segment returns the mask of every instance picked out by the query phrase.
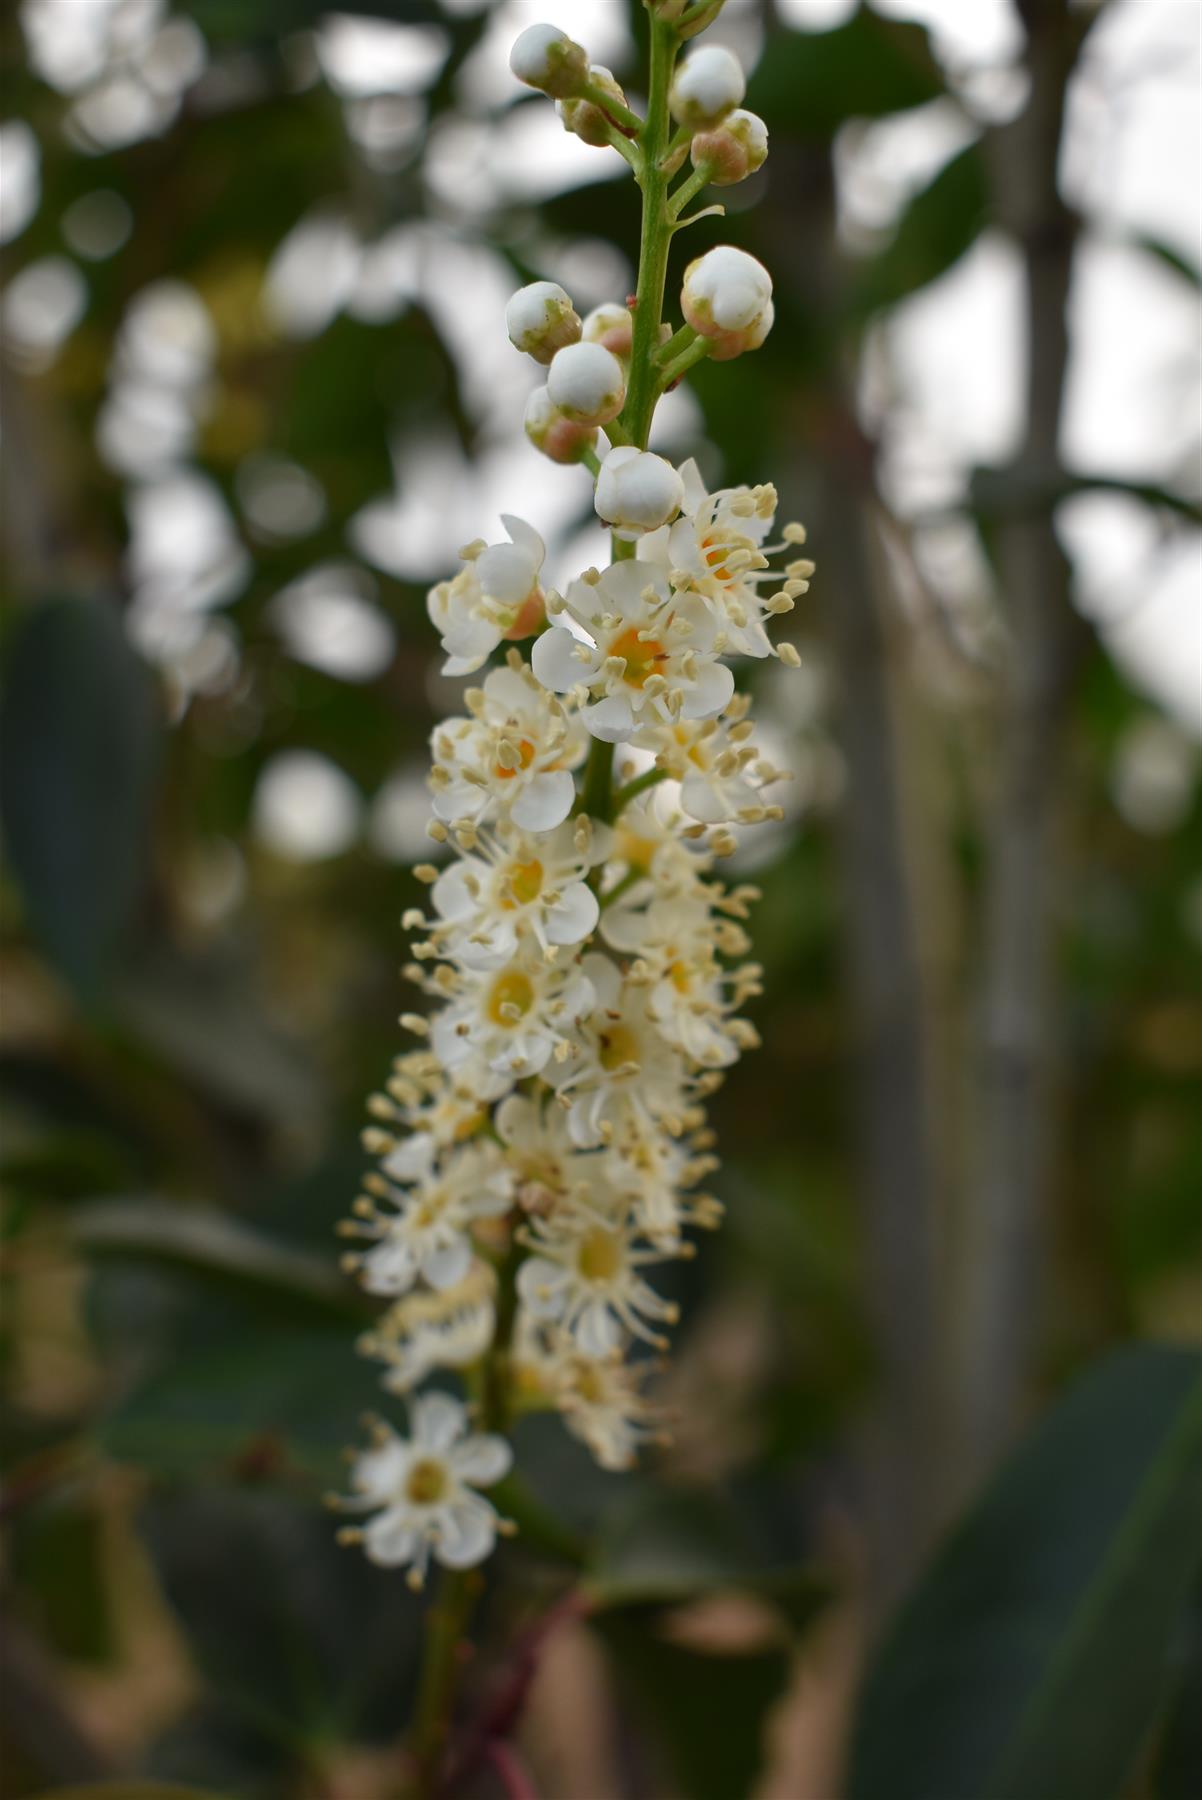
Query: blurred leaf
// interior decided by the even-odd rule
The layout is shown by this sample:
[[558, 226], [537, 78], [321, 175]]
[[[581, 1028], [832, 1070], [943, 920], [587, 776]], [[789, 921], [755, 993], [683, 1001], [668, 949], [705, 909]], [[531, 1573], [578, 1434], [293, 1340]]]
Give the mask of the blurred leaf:
[[105, 1576], [105, 1523], [96, 1506], [83, 1497], [70, 1493], [49, 1495], [41, 1504], [27, 1505], [16, 1512], [12, 1521], [9, 1560], [23, 1609], [55, 1652], [71, 1659], [102, 1663], [114, 1650], [113, 1616]]
[[1195, 1800], [1202, 1791], [1202, 1591], [1196, 1590], [1189, 1611], [1182, 1650], [1182, 1663], [1176, 1695], [1167, 1719], [1156, 1763], [1152, 1786], [1155, 1800]]
[[54, 1788], [34, 1796], [32, 1800], [222, 1800], [222, 1797], [194, 1787], [168, 1783], [124, 1779], [117, 1781]]
[[925, 104], [946, 92], [943, 76], [924, 27], [913, 23], [887, 20], [863, 7], [845, 24], [827, 32], [790, 31], [776, 35], [749, 83], [747, 105], [769, 121], [773, 133], [801, 137], [831, 137], [849, 117], [877, 118]]
[[1202, 268], [1170, 244], [1149, 236], [1138, 236], [1133, 241], [1135, 246], [1188, 281], [1195, 290], [1202, 289]]
[[951, 159], [905, 209], [891, 242], [859, 270], [853, 289], [853, 309], [864, 314], [896, 303], [946, 272], [974, 244], [988, 217], [988, 183], [980, 145], [972, 144]]
[[1105, 1800], [1120, 1793], [1164, 1691], [1169, 1649], [1183, 1610], [1185, 1589], [1202, 1556], [1202, 1366], [1196, 1353], [1159, 1346], [1136, 1346], [1117, 1352], [1083, 1377], [1022, 1447], [936, 1558], [934, 1566], [904, 1611], [868, 1679], [852, 1759], [850, 1800]]
[[678, 1786], [690, 1800], [730, 1800], [753, 1793], [764, 1759], [764, 1728], [767, 1715], [783, 1690], [791, 1661], [785, 1648], [734, 1654], [707, 1654], [668, 1641], [659, 1635], [653, 1619], [606, 1616], [599, 1630], [614, 1656], [618, 1677], [651, 1729], [662, 1735]]
[[83, 995], [95, 998], [123, 928], [129, 924], [146, 869], [148, 832], [159, 743], [159, 720], [150, 677], [125, 638], [118, 612], [106, 605], [68, 597], [33, 607], [17, 625], [6, 670], [6, 701], [0, 735], [0, 809], [13, 869], [25, 897], [31, 926], [55, 962]]
[[[211, 42], [228, 41], [243, 45], [248, 40], [275, 41], [286, 34], [314, 27], [333, 10], [324, 0], [186, 0], [177, 10], [191, 15]], [[443, 22], [443, 12], [437, 0], [356, 0], [355, 14], [403, 24]]]
[[359, 1293], [342, 1273], [332, 1255], [323, 1256], [277, 1241], [212, 1208], [174, 1206], [160, 1200], [133, 1198], [91, 1203], [77, 1208], [69, 1221], [75, 1239], [85, 1251], [140, 1255], [205, 1272], [228, 1275], [257, 1288], [267, 1287], [310, 1301], [343, 1317], [362, 1316], [366, 1308]]

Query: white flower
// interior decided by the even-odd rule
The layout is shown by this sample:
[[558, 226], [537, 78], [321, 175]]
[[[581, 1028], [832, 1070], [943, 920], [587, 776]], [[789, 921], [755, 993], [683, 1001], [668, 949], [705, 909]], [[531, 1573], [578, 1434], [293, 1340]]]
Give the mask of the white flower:
[[447, 823], [478, 820], [499, 813], [524, 830], [539, 832], [551, 830], [568, 816], [576, 796], [571, 770], [584, 758], [586, 738], [578, 719], [570, 718], [522, 663], [489, 672], [481, 690], [469, 690], [464, 696], [473, 716], [447, 720], [433, 732], [434, 765], [431, 777], [434, 812]]
[[701, 1068], [718, 1068], [730, 1065], [756, 1037], [747, 1022], [730, 1016], [745, 999], [760, 992], [758, 966], [747, 965], [732, 974], [719, 963], [716, 954], [742, 955], [748, 947], [746, 936], [734, 922], [712, 917], [703, 884], [698, 884], [693, 897], [655, 898], [644, 908], [616, 903], [603, 918], [602, 935], [612, 948], [637, 959], [626, 979], [647, 985], [647, 1009], [665, 1039]]
[[464, 550], [465, 565], [457, 576], [432, 588], [427, 598], [427, 611], [440, 636], [447, 659], [442, 672], [453, 677], [477, 670], [503, 639], [526, 636], [538, 628], [544, 613], [538, 578], [546, 552], [542, 539], [526, 522], [513, 515], [502, 515], [511, 542], [489, 546], [474, 543]]
[[437, 1369], [462, 1368], [478, 1360], [491, 1344], [496, 1326], [495, 1273], [489, 1264], [477, 1259], [462, 1280], [447, 1289], [413, 1292], [396, 1301], [358, 1342], [358, 1350], [387, 1364], [382, 1383], [389, 1392], [406, 1393]]
[[[706, 717], [722, 710], [734, 693], [731, 670], [712, 658], [713, 620], [700, 602], [673, 596], [663, 573], [654, 566], [630, 559], [573, 583], [555, 613], [555, 626], [536, 641], [532, 653], [533, 674], [550, 690], [566, 694], [583, 687], [594, 701], [580, 714], [588, 731], [604, 741], [619, 742], [630, 738], [641, 720]], [[571, 617], [586, 636], [577, 637], [563, 621]]]
[[544, 385], [533, 390], [527, 402], [524, 418], [524, 430], [529, 441], [551, 460], [563, 464], [577, 463], [596, 445], [598, 429], [569, 421], [553, 403], [548, 388]]
[[522, 1236], [535, 1251], [519, 1268], [516, 1284], [520, 1300], [534, 1318], [558, 1323], [587, 1357], [605, 1357], [618, 1348], [625, 1332], [663, 1348], [665, 1341], [648, 1321], [674, 1323], [679, 1309], [656, 1294], [638, 1271], [645, 1265], [663, 1260], [662, 1251], [639, 1245], [637, 1231], [627, 1221], [579, 1203], [533, 1220]]
[[585, 49], [557, 27], [546, 23], [533, 24], [522, 32], [510, 50], [510, 68], [517, 79], [554, 97], [567, 98], [579, 92], [588, 75], [588, 58]]
[[590, 935], [598, 920], [598, 901], [586, 881], [591, 864], [589, 832], [567, 820], [554, 830], [537, 838], [504, 824], [493, 837], [481, 832], [474, 853], [465, 853], [441, 873], [431, 890], [434, 907], [443, 923], [432, 932], [440, 954], [475, 969], [496, 969], [513, 959], [523, 939], [532, 938], [545, 955], [555, 947], [577, 945]]
[[551, 1323], [524, 1313], [520, 1318], [513, 1357], [522, 1383], [552, 1397], [569, 1431], [587, 1445], [600, 1467], [617, 1473], [634, 1467], [641, 1444], [663, 1440], [663, 1411], [647, 1401], [640, 1390], [650, 1371], [649, 1363], [627, 1364], [617, 1352], [605, 1357], [588, 1357], [577, 1350], [574, 1338]]
[[551, 401], [569, 421], [587, 426], [599, 426], [616, 417], [625, 399], [625, 377], [621, 362], [598, 342], [580, 342], [567, 345], [555, 354], [548, 372], [547, 389]]
[[[766, 618], [792, 610], [795, 597], [807, 590], [812, 562], [792, 562], [783, 572], [770, 567], [769, 556], [785, 549], [785, 543], [764, 544], [775, 514], [777, 495], [773, 485], [741, 486], [708, 493], [694, 460], [680, 468], [684, 493], [682, 515], [671, 527], [648, 535], [639, 543], [638, 558], [669, 569], [674, 587], [702, 595], [720, 625], [718, 649], [763, 658], [775, 649], [763, 625]], [[760, 592], [765, 585], [778, 591]]]
[[376, 1446], [357, 1457], [351, 1471], [353, 1498], [344, 1503], [349, 1509], [375, 1512], [361, 1533], [366, 1555], [381, 1566], [410, 1566], [410, 1585], [421, 1587], [431, 1554], [444, 1567], [459, 1569], [474, 1566], [491, 1554], [498, 1526], [496, 1510], [475, 1488], [492, 1485], [510, 1471], [513, 1453], [505, 1439], [493, 1434], [468, 1434], [468, 1413], [462, 1404], [444, 1393], [432, 1392], [413, 1401], [410, 1408], [410, 1440], [380, 1426]]
[[773, 318], [771, 278], [764, 266], [745, 252], [729, 246], [717, 246], [687, 265], [681, 295], [681, 307], [685, 318], [697, 333], [710, 339], [712, 359], [722, 361], [759, 346], [767, 335]]
[[432, 1288], [445, 1289], [463, 1280], [472, 1262], [471, 1225], [478, 1219], [500, 1216], [512, 1205], [513, 1177], [496, 1145], [486, 1140], [462, 1145], [437, 1162], [431, 1149], [411, 1189], [402, 1189], [385, 1180], [378, 1183], [381, 1200], [394, 1210], [382, 1211], [367, 1204], [358, 1205], [359, 1235], [378, 1240], [359, 1261], [360, 1279], [367, 1291], [383, 1295], [405, 1294], [421, 1276]]
[[546, 1077], [567, 1103], [569, 1134], [579, 1147], [588, 1148], [614, 1142], [633, 1127], [660, 1129], [677, 1136], [686, 1125], [690, 1100], [688, 1070], [680, 1051], [668, 1042], [649, 1008], [646, 987], [626, 980], [616, 964], [600, 953], [589, 953], [580, 965], [596, 999], [592, 1010], [576, 1024], [568, 1059], [548, 1069]]
[[496, 1109], [495, 1127], [514, 1175], [518, 1202], [529, 1212], [546, 1211], [563, 1202], [576, 1188], [590, 1188], [596, 1176], [596, 1160], [591, 1153], [582, 1153], [572, 1141], [562, 1106], [516, 1093], [508, 1095]]
[[599, 517], [622, 535], [635, 536], [663, 525], [677, 514], [683, 499], [683, 488], [679, 474], [667, 460], [651, 452], [640, 451], [632, 446], [620, 446], [611, 450], [603, 461], [596, 485], [595, 506]]
[[591, 984], [576, 965], [553, 963], [540, 956], [525, 956], [496, 971], [457, 970], [452, 1001], [431, 1022], [431, 1042], [435, 1053], [449, 1070], [463, 1069], [463, 1079], [497, 1097], [520, 1079], [543, 1071], [559, 1047], [571, 1045], [577, 1020], [592, 1009], [594, 996]]
[[752, 726], [744, 720], [746, 708], [737, 704], [743, 697], [737, 695], [721, 718], [702, 721], [683, 720], [641, 729], [637, 736], [638, 745], [655, 753], [657, 765], [680, 784], [680, 807], [691, 818], [707, 825], [738, 823], [749, 824], [780, 816], [780, 808], [764, 804], [762, 789], [785, 776], [764, 759], [751, 738]]
[[670, 105], [673, 116], [680, 123], [694, 130], [719, 123], [730, 111], [740, 105], [746, 90], [744, 73], [738, 61], [731, 52], [719, 46], [705, 46], [690, 53], [680, 66], [672, 83]]
[[562, 287], [550, 281], [536, 281], [517, 290], [507, 303], [505, 316], [508, 335], [513, 346], [542, 364], [548, 364], [559, 349], [577, 341], [581, 334], [581, 322], [568, 295]]
[[736, 184], [758, 170], [766, 160], [768, 152], [768, 131], [763, 120], [750, 111], [739, 109], [730, 113], [719, 124], [697, 132], [691, 141], [690, 158], [694, 168], [708, 167], [710, 183], [720, 186]]

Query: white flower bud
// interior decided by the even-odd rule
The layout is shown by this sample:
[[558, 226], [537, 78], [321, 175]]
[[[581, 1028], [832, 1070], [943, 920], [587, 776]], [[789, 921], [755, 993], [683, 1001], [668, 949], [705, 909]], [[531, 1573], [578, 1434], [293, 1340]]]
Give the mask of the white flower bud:
[[619, 446], [609, 452], [602, 464], [596, 485], [595, 506], [599, 517], [621, 534], [632, 536], [657, 528], [673, 518], [683, 504], [684, 490], [681, 477], [671, 463], [656, 454], [640, 451], [632, 446]]
[[695, 169], [708, 164], [710, 171], [709, 179], [715, 185], [731, 185], [741, 181], [761, 167], [766, 159], [768, 150], [768, 132], [763, 120], [749, 111], [739, 109], [729, 114], [720, 125], [694, 135], [690, 148], [691, 161]]
[[[609, 146], [614, 127], [602, 108], [591, 100], [577, 97], [560, 100], [558, 109], [565, 128], [593, 147]], [[621, 105], [626, 106], [626, 96], [610, 70], [595, 64], [588, 71], [590, 88], [600, 90]]]
[[517, 79], [556, 98], [567, 98], [579, 92], [588, 75], [588, 59], [585, 49], [552, 24], [540, 23], [531, 26], [521, 33], [511, 49], [510, 68]]
[[582, 335], [584, 341], [598, 343], [617, 357], [625, 359], [631, 355], [633, 320], [629, 307], [615, 303], [603, 303], [587, 314], [583, 322]]
[[625, 396], [625, 376], [621, 365], [615, 356], [598, 343], [581, 342], [569, 345], [557, 352], [550, 365], [547, 384], [551, 400], [570, 421], [588, 426], [601, 425], [614, 418], [621, 409]]
[[554, 282], [537, 281], [517, 290], [506, 305], [506, 326], [510, 340], [517, 349], [532, 356], [538, 363], [549, 364], [558, 349], [579, 340], [581, 333], [581, 322], [567, 293]]
[[577, 424], [567, 419], [554, 404], [546, 386], [541, 386], [532, 392], [526, 406], [524, 425], [527, 437], [541, 452], [557, 463], [571, 464], [579, 461], [587, 451], [594, 448], [597, 438], [597, 428]]
[[714, 360], [726, 360], [762, 343], [772, 322], [772, 279], [762, 264], [746, 253], [730, 246], [717, 246], [690, 264], [686, 269], [680, 302], [685, 319], [694, 330], [712, 341]]
[[744, 73], [737, 59], [727, 50], [719, 46], [705, 46], [691, 53], [678, 70], [671, 88], [670, 103], [672, 114], [679, 123], [696, 130], [717, 124], [742, 102], [746, 89]]

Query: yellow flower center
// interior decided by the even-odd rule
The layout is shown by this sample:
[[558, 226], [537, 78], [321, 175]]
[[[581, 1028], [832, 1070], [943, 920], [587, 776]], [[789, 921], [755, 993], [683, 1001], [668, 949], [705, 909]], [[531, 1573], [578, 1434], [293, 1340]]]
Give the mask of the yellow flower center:
[[642, 639], [636, 627], [631, 626], [611, 642], [609, 655], [624, 658], [626, 666], [622, 679], [629, 685], [641, 689], [660, 661], [664, 660], [667, 654], [663, 644], [654, 638]]
[[[486, 1009], [488, 1017], [497, 1025], [512, 1026], [532, 1008], [535, 998], [534, 986], [523, 972], [510, 970], [500, 974], [494, 982], [490, 991]], [[513, 1016], [515, 1009], [518, 1017]]]
[[406, 1479], [406, 1496], [413, 1504], [424, 1505], [437, 1504], [445, 1495], [448, 1488], [447, 1470], [441, 1461], [430, 1458], [424, 1458], [417, 1461], [411, 1466]]
[[685, 994], [689, 991], [692, 981], [692, 972], [688, 964], [681, 960], [675, 960], [669, 966], [667, 973], [672, 984], [680, 994]]
[[512, 779], [522, 770], [528, 768], [533, 760], [535, 753], [535, 747], [532, 742], [524, 738], [518, 744], [519, 766], [509, 768], [502, 766], [498, 761], [494, 766], [493, 774], [496, 778], [502, 780]]
[[603, 1068], [610, 1072], [628, 1063], [638, 1063], [639, 1042], [636, 1035], [628, 1026], [618, 1023], [599, 1035], [599, 1059]]
[[577, 1261], [579, 1273], [586, 1281], [596, 1283], [610, 1281], [620, 1270], [622, 1263], [622, 1253], [621, 1240], [617, 1234], [599, 1228], [586, 1235], [579, 1247]]
[[509, 904], [528, 905], [537, 899], [542, 889], [544, 870], [541, 862], [536, 859], [525, 863], [516, 863], [511, 865], [509, 871], [509, 886], [514, 900]]

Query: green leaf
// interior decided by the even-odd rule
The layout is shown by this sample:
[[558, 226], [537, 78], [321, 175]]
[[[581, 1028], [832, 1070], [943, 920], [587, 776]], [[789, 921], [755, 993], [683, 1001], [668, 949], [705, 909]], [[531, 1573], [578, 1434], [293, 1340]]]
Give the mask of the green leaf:
[[17, 627], [6, 670], [6, 700], [0, 736], [0, 809], [12, 867], [28, 908], [30, 925], [56, 964], [85, 997], [94, 999], [139, 896], [145, 871], [159, 738], [159, 720], [150, 676], [127, 642], [118, 613], [107, 605], [67, 597], [32, 607]]
[[54, 1788], [33, 1796], [33, 1800], [221, 1800], [221, 1796], [197, 1788], [170, 1783], [122, 1779], [117, 1781]]
[[914, 23], [888, 20], [862, 6], [845, 24], [829, 32], [790, 32], [777, 34], [749, 84], [747, 105], [766, 119], [774, 136], [830, 138], [849, 117], [877, 118], [925, 104], [945, 93], [943, 75], [924, 28]]
[[897, 302], [944, 274], [974, 244], [988, 217], [988, 185], [981, 147], [974, 143], [952, 158], [905, 208], [891, 242], [860, 271], [853, 292], [853, 308], [866, 314]]
[[1163, 1696], [1172, 1645], [1191, 1578], [1202, 1559], [1202, 1359], [1190, 1351], [1150, 1345], [1121, 1349], [1083, 1377], [1034, 1432], [944, 1547], [887, 1641], [867, 1681], [853, 1753], [849, 1800], [1108, 1800], [1121, 1793]]

